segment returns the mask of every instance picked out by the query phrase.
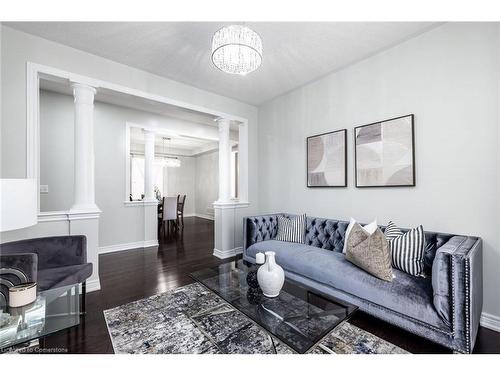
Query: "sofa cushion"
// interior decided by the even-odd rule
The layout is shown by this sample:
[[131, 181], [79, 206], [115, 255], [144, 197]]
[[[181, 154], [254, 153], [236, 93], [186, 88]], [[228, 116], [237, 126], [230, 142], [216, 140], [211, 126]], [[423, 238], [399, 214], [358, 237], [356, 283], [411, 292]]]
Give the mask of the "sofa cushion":
[[56, 288], [73, 284], [81, 283], [91, 276], [92, 272], [92, 263], [84, 263], [86, 264], [75, 265], [38, 270], [38, 287], [40, 291]]
[[444, 330], [450, 330], [434, 309], [432, 287], [430, 279], [411, 276], [394, 268], [395, 279], [390, 284], [369, 274], [347, 261], [342, 253], [334, 252], [305, 245], [270, 240], [256, 243], [249, 247], [245, 252], [248, 257], [255, 258], [256, 252], [274, 251], [276, 255], [276, 262], [286, 270], [345, 292], [392, 310], [396, 312]]

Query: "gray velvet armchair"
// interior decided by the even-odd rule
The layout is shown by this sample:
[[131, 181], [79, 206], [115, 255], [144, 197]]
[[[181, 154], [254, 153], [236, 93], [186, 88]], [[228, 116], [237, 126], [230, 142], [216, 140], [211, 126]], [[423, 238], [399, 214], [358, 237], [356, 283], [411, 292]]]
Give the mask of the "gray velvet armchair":
[[74, 236], [62, 236], [37, 238], [17, 241], [0, 244], [1, 268], [16, 268], [24, 270], [29, 276], [31, 281], [36, 281], [38, 285], [38, 291], [46, 290], [68, 285], [82, 283], [82, 309], [85, 310], [86, 279], [90, 277], [92, 273], [92, 264], [87, 262], [86, 245], [86, 237], [82, 235], [76, 235]]

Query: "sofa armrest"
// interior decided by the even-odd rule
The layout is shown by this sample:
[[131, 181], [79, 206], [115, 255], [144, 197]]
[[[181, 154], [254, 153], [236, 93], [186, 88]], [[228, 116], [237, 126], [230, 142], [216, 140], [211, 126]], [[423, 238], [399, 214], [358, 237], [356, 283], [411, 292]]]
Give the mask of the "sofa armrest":
[[269, 214], [257, 216], [243, 217], [243, 252], [250, 246], [258, 242], [275, 238], [277, 231], [277, 217], [280, 215], [287, 215], [289, 214], [278, 213], [274, 214]]
[[434, 296], [434, 305], [439, 315], [451, 326], [458, 345], [456, 349], [462, 352], [472, 352], [477, 334], [482, 307], [483, 294], [482, 283], [482, 241], [479, 237], [459, 236], [453, 236], [446, 244], [437, 249], [432, 268], [432, 284]]
[[6, 243], [0, 245], [0, 253], [5, 254], [34, 253], [38, 255], [38, 270], [73, 265], [77, 265], [87, 263], [86, 244], [86, 237], [83, 235], [75, 235], [73, 236], [63, 236], [36, 238]]
[[467, 319], [466, 324], [466, 333], [468, 337], [469, 347], [470, 352], [474, 347], [479, 327], [483, 303], [483, 270], [482, 247], [482, 241], [480, 238], [476, 238], [471, 248], [468, 249], [463, 255], [466, 269], [465, 292], [466, 303], [465, 303]]

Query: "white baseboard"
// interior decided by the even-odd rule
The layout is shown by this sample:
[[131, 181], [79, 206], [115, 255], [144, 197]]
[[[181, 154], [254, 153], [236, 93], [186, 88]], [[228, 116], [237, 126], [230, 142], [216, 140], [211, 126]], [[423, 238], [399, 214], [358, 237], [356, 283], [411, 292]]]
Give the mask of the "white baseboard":
[[147, 241], [142, 241], [120, 244], [107, 246], [99, 247], [99, 254], [103, 254], [132, 249], [139, 248], [143, 248], [155, 246], [158, 246], [158, 241], [156, 240], [151, 240]]
[[88, 293], [100, 290], [101, 288], [100, 284], [100, 280], [98, 277], [97, 279], [91, 280], [87, 280], [86, 285], [86, 292]]
[[223, 259], [229, 258], [234, 256], [243, 252], [243, 248], [241, 247], [237, 247], [237, 248], [226, 250], [225, 251], [214, 248], [214, 250], [213, 255], [218, 258]]
[[487, 328], [500, 332], [500, 317], [487, 313], [482, 312], [480, 320], [480, 325], [486, 328]]
[[212, 220], [212, 221], [214, 220], [214, 216], [206, 215], [208, 214], [202, 214], [196, 213], [192, 215], [198, 217], [205, 219]]

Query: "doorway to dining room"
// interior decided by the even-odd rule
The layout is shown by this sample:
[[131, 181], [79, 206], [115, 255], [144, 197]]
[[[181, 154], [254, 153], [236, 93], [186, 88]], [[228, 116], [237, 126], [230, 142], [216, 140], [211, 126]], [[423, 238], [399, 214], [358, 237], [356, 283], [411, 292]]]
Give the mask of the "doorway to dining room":
[[[214, 210], [213, 203], [217, 200], [219, 191], [219, 152], [218, 135], [213, 128], [203, 128], [203, 125], [182, 121], [176, 121], [174, 128], [169, 121], [155, 123], [154, 144], [153, 181], [154, 197], [158, 202], [158, 233], [159, 237], [173, 230], [177, 231], [184, 228], [184, 218], [195, 217], [214, 220]], [[147, 126], [136, 123], [127, 123], [127, 143], [129, 152], [127, 169], [128, 173], [129, 200], [132, 204], [144, 201], [145, 197], [145, 151], [148, 134]], [[234, 200], [238, 199], [239, 187], [238, 128], [234, 127], [230, 132], [230, 197]]]
[[[237, 252], [241, 241], [241, 227], [234, 215], [243, 216], [248, 205], [248, 119], [239, 116], [104, 81], [41, 65], [27, 62], [27, 107], [30, 115], [27, 119], [27, 177], [37, 179], [39, 186], [38, 202], [39, 208], [38, 225], [35, 229], [39, 235], [52, 235], [83, 234], [87, 236], [87, 254], [94, 267], [89, 290], [100, 289], [98, 255], [135, 248], [144, 248], [158, 245], [157, 227], [159, 202], [155, 195], [155, 159], [166, 159], [167, 168], [162, 167], [157, 190], [161, 196], [186, 195], [183, 214], [213, 218], [214, 230], [214, 244], [207, 244], [215, 256], [226, 257]], [[143, 160], [143, 192], [131, 186], [131, 155]], [[183, 186], [189, 173], [181, 173], [190, 162], [196, 172], [192, 191]], [[174, 150], [181, 140], [202, 143], [192, 152]], [[130, 144], [130, 129], [137, 126], [143, 136], [143, 144]], [[136, 175], [141, 172], [141, 167], [136, 167]], [[173, 166], [179, 159], [181, 167]]]

